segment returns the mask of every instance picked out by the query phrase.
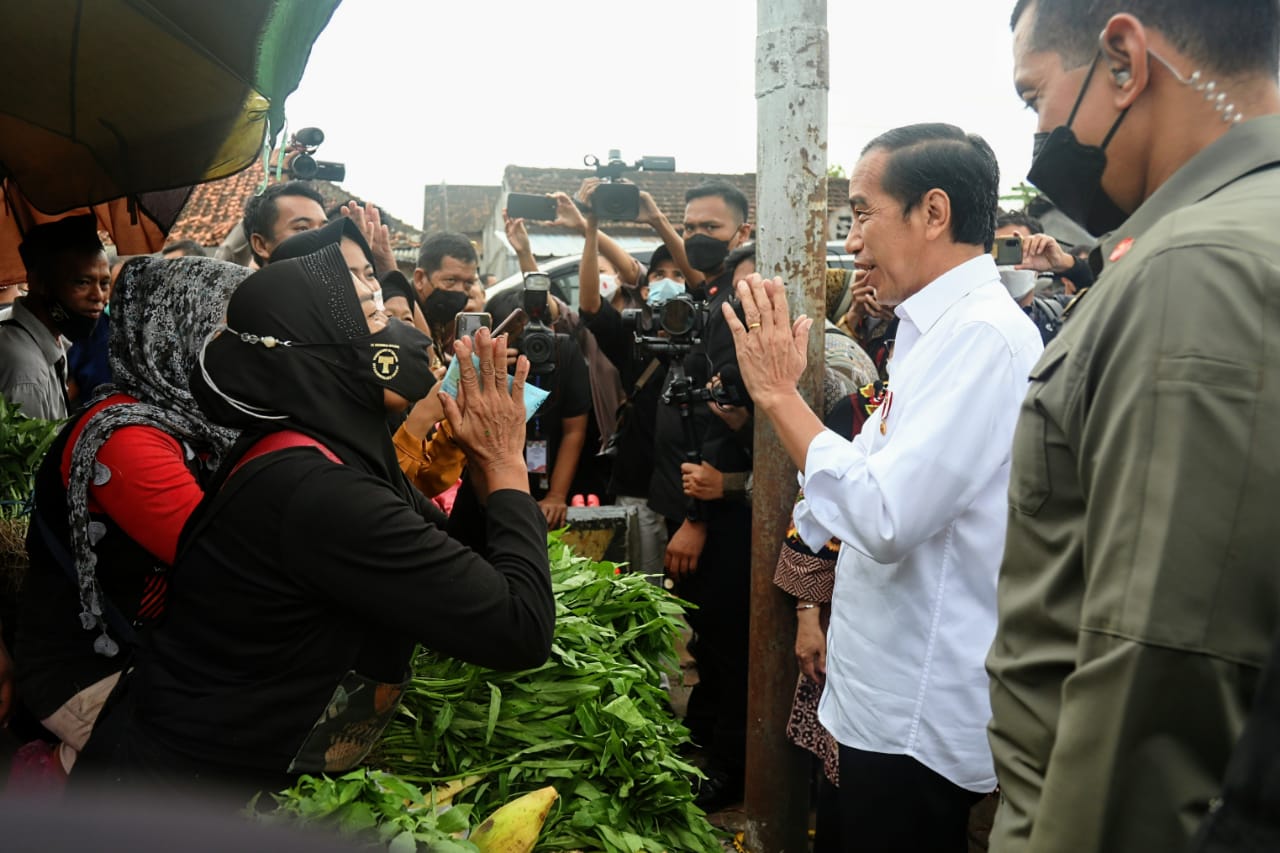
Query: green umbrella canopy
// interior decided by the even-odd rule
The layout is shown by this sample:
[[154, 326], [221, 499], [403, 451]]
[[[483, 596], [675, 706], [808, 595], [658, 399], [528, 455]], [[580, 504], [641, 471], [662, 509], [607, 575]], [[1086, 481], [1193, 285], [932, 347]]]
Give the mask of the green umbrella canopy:
[[223, 178], [247, 167], [260, 154], [269, 123], [273, 136], [282, 127], [285, 98], [297, 87], [313, 44], [341, 0], [0, 0], [0, 175], [11, 178], [36, 208], [49, 214], [150, 191], [170, 189]]

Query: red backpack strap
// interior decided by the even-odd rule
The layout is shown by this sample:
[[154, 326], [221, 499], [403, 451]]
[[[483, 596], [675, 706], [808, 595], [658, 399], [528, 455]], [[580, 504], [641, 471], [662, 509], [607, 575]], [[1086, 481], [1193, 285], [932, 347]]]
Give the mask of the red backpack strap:
[[321, 442], [303, 433], [293, 430], [283, 430], [269, 434], [251, 445], [227, 476], [227, 482], [245, 465], [257, 458], [276, 451], [298, 447], [311, 447], [321, 452], [327, 459], [336, 464], [344, 464], [340, 458]]

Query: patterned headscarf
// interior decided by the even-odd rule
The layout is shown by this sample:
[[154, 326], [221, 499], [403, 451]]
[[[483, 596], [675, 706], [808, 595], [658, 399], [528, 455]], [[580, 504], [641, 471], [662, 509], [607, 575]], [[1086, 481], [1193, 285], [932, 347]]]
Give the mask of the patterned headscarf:
[[117, 392], [136, 398], [139, 403], [108, 406], [87, 420], [73, 448], [67, 494], [71, 548], [78, 577], [82, 624], [87, 631], [99, 627], [103, 633], [94, 643], [97, 653], [113, 658], [119, 647], [106, 633], [101, 589], [96, 574], [95, 537], [90, 530], [88, 488], [98, 474], [97, 453], [112, 433], [123, 427], [141, 425], [154, 427], [184, 442], [191, 451], [209, 455], [209, 465], [215, 467], [238, 435], [235, 431], [210, 423], [193, 400], [188, 384], [198, 351], [206, 336], [223, 321], [231, 292], [252, 270], [210, 258], [191, 257], [164, 259], [146, 257], [130, 261], [121, 271], [112, 296], [109, 354], [113, 383], [99, 388], [88, 408]]

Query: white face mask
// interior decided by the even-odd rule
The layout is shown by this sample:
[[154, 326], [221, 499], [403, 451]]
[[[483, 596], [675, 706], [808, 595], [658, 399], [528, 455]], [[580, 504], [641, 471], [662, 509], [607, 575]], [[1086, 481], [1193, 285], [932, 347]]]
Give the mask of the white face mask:
[[599, 279], [601, 300], [610, 301], [617, 292], [619, 288], [617, 277], [613, 275], [600, 274]]
[[1036, 282], [1037, 274], [1034, 270], [1017, 270], [1010, 267], [1001, 267], [999, 271], [1001, 282], [1014, 300], [1020, 300], [1033, 290]]

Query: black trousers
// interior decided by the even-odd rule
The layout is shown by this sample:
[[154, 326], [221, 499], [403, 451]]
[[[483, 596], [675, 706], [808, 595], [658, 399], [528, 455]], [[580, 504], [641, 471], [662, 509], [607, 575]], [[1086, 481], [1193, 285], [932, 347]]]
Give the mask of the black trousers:
[[[685, 616], [696, 635], [688, 648], [698, 667], [699, 681], [690, 695], [686, 722], [697, 741], [709, 748], [712, 769], [740, 779], [745, 769], [750, 599], [750, 507], [717, 503], [708, 510], [707, 539], [696, 572], [679, 582], [673, 591], [697, 606]], [[673, 535], [679, 525], [668, 520], [669, 533]]]
[[838, 790], [839, 824], [843, 850], [849, 853], [966, 853], [969, 811], [985, 795], [960, 788], [911, 757], [862, 751], [841, 745], [839, 749], [840, 785]]

